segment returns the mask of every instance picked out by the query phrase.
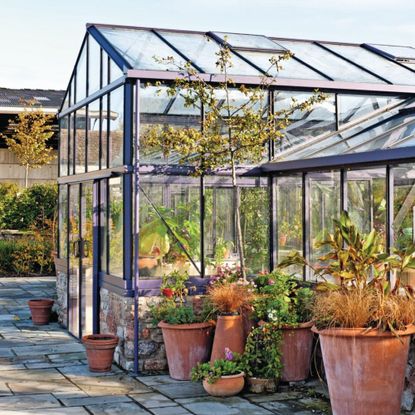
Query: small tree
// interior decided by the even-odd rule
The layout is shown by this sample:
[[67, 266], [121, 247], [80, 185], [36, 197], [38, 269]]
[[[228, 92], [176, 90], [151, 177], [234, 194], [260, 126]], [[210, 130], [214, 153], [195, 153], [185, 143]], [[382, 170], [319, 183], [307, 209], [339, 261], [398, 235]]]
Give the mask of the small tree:
[[[315, 104], [324, 100], [325, 95], [316, 90], [307, 101], [298, 102], [294, 97], [289, 108], [272, 113], [268, 111], [267, 99], [269, 87], [275, 80], [276, 76], [268, 75], [273, 68], [278, 72], [281, 68], [281, 62], [292, 57], [289, 52], [270, 59], [270, 67], [258, 86], [251, 88], [242, 85], [237, 87], [229, 75], [229, 70], [232, 66], [230, 49], [223, 45], [217, 53], [217, 66], [222, 79], [216, 86], [209, 83], [188, 63], [184, 64], [178, 63], [171, 57], [155, 59], [163, 63], [175, 66], [181, 74], [168, 89], [168, 95], [175, 98], [179, 93], [183, 96], [186, 107], [203, 107], [205, 111], [202, 128], [175, 128], [171, 126], [156, 125], [146, 131], [143, 138], [144, 144], [150, 147], [160, 147], [166, 157], [173, 151], [179, 155], [179, 163], [194, 166], [194, 175], [203, 175], [221, 168], [230, 170], [234, 198], [236, 221], [236, 237], [242, 276], [246, 276], [243, 240], [241, 222], [240, 193], [238, 185], [237, 172], [238, 165], [257, 163], [263, 159], [268, 143], [284, 139], [284, 130], [290, 123], [290, 117], [294, 111], [309, 111]], [[234, 90], [244, 97], [243, 102], [238, 102], [231, 97]], [[218, 90], [222, 90], [223, 98], [218, 98]]]
[[15, 120], [9, 120], [8, 127], [11, 133], [7, 135], [0, 134], [4, 138], [10, 151], [14, 153], [20, 165], [25, 168], [25, 187], [28, 188], [28, 183], [29, 169], [39, 168], [53, 160], [56, 157], [52, 154], [53, 148], [47, 145], [48, 140], [53, 136], [52, 123], [53, 115], [47, 114], [40, 108], [34, 106], [36, 102], [35, 100], [24, 102], [26, 106], [25, 110], [17, 115]]

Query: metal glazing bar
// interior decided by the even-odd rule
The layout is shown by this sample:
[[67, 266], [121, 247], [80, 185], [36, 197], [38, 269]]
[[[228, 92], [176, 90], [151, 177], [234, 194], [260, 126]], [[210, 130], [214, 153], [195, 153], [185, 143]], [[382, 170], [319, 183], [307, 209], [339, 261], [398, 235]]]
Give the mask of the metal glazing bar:
[[101, 245], [100, 237], [101, 239], [100, 224], [100, 208], [101, 204], [100, 195], [100, 181], [96, 180], [93, 183], [93, 248], [92, 252], [93, 256], [92, 289], [92, 299], [93, 305], [92, 310], [93, 322], [92, 320], [94, 334], [99, 333], [99, 316], [100, 314], [99, 309], [100, 305], [99, 282], [100, 263]]
[[[302, 172], [302, 212], [303, 248], [303, 254], [304, 258], [308, 261], [310, 260], [310, 225], [310, 210], [311, 206], [310, 199], [310, 183], [306, 172]], [[304, 266], [303, 271], [303, 278], [305, 281], [310, 279], [310, 271], [308, 267]]]

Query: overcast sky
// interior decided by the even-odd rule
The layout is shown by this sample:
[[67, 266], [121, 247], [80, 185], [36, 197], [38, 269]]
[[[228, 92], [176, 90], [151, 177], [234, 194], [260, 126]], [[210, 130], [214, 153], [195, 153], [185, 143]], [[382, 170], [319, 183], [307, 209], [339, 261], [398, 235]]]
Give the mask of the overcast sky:
[[243, 32], [296, 38], [410, 45], [415, 45], [415, 1], [410, 0], [182, 0], [0, 0], [0, 87], [65, 89], [88, 22], [110, 23], [156, 27]]

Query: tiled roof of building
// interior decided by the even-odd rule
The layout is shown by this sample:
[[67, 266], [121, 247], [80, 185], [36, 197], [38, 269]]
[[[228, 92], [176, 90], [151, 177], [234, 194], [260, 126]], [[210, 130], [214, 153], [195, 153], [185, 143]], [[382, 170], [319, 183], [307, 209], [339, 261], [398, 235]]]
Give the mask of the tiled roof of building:
[[25, 102], [33, 100], [36, 101], [36, 105], [47, 108], [59, 108], [62, 102], [65, 92], [61, 90], [27, 89], [15, 89], [1, 88], [0, 86], [0, 107], [23, 107]]

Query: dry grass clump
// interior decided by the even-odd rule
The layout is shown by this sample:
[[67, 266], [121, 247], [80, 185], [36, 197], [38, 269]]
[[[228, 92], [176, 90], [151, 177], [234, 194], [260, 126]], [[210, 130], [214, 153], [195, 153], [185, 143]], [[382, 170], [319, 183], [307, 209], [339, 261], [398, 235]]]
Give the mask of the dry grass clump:
[[414, 299], [404, 295], [393, 294], [385, 295], [382, 291], [367, 288], [367, 289], [344, 290], [330, 291], [317, 296], [312, 312], [315, 323], [318, 328], [342, 327], [343, 328], [368, 328], [372, 327], [384, 330], [401, 330], [406, 326], [415, 322], [415, 304]]
[[248, 307], [254, 296], [246, 285], [242, 285], [235, 283], [228, 283], [226, 284], [216, 284], [210, 287], [207, 293], [211, 302], [217, 311], [221, 314], [232, 314], [241, 312], [242, 309]]

